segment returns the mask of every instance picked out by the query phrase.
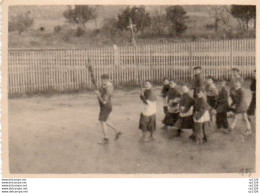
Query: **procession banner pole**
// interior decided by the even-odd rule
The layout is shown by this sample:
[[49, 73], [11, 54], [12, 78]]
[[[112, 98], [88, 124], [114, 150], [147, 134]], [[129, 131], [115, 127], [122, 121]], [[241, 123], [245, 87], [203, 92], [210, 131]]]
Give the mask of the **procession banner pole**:
[[94, 86], [95, 90], [97, 90], [98, 86], [97, 88], [96, 78], [95, 80], [93, 69], [91, 63], [90, 57], [88, 55], [87, 63], [85, 60], [85, 65], [88, 70], [91, 80], [91, 81]]

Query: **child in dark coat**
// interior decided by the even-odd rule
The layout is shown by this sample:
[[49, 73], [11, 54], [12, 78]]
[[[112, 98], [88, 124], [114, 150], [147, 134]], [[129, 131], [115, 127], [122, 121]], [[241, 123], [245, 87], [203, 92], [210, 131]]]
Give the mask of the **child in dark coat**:
[[174, 126], [177, 120], [178, 120], [179, 112], [179, 105], [180, 93], [177, 88], [177, 84], [172, 80], [170, 82], [170, 88], [167, 94], [168, 111], [163, 121], [163, 124], [165, 124], [165, 126]]
[[213, 77], [212, 76], [208, 76], [206, 79], [207, 84], [205, 89], [206, 91], [206, 96], [208, 105], [209, 103], [210, 108], [209, 110], [211, 119], [212, 121], [213, 116], [213, 112], [216, 107], [216, 100], [218, 96], [218, 91], [214, 83]]
[[197, 66], [193, 68], [194, 70], [194, 75], [192, 85], [193, 93], [193, 97], [196, 98], [197, 98], [197, 95], [198, 91], [202, 89], [204, 85], [203, 86], [204, 82], [201, 74], [201, 67], [199, 66]]
[[256, 72], [254, 69], [254, 75], [251, 81], [250, 89], [252, 94], [252, 96], [251, 100], [250, 105], [247, 112], [248, 116], [253, 116], [255, 115], [256, 103]]
[[205, 99], [204, 92], [203, 90], [199, 90], [197, 94], [197, 98], [195, 99], [194, 112], [195, 131], [194, 136], [195, 134], [195, 140], [197, 144], [201, 144], [207, 141], [206, 130], [208, 129], [210, 120], [209, 107]]
[[229, 103], [228, 99], [229, 95], [228, 91], [226, 87], [226, 83], [225, 79], [221, 79], [220, 82], [219, 94], [218, 95], [216, 109], [217, 113], [216, 114], [216, 124], [218, 129], [223, 129], [221, 128], [228, 129], [229, 127], [229, 122], [228, 124], [227, 114], [229, 107]]
[[167, 114], [168, 110], [168, 106], [167, 102], [166, 97], [170, 88], [169, 83], [169, 79], [165, 77], [163, 80], [163, 87], [161, 91], [161, 95], [163, 99], [163, 110], [165, 115]]
[[192, 129], [193, 131], [193, 133], [191, 137], [190, 137], [191, 139], [193, 135], [194, 137], [194, 128], [193, 111], [194, 99], [190, 96], [189, 91], [190, 91], [187, 85], [183, 85], [182, 87], [183, 93], [181, 96], [179, 104], [180, 108], [180, 109], [179, 117], [175, 125], [178, 130], [178, 136], [180, 136], [181, 130], [182, 129]]

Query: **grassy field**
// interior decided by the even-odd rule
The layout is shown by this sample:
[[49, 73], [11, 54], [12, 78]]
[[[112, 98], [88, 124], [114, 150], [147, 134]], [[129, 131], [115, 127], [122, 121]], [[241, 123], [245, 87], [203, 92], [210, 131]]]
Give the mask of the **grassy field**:
[[[214, 127], [206, 131], [209, 137], [207, 143], [202, 145], [196, 145], [187, 138], [191, 132], [190, 130], [185, 130], [181, 138], [172, 138], [174, 132], [171, 128], [167, 131], [160, 129], [163, 117], [162, 104], [161, 98], [159, 97], [160, 87], [155, 87], [154, 89], [158, 97], [157, 130], [155, 135], [156, 141], [145, 143], [140, 142], [141, 133], [138, 127], [141, 101], [139, 99], [139, 89], [123, 90], [116, 90], [113, 100], [114, 107], [113, 112], [111, 117], [115, 125], [122, 130], [123, 136], [117, 141], [113, 141], [114, 133], [110, 130], [109, 134], [111, 141], [108, 145], [103, 146], [96, 143], [102, 138], [101, 131], [97, 118], [99, 111], [98, 103], [95, 95], [91, 92], [73, 94], [46, 96], [23, 97], [19, 98], [9, 99], [9, 147], [10, 173], [47, 174], [71, 174], [79, 173], [83, 174], [100, 173], [112, 173], [116, 174], [121, 173], [129, 174], [134, 173], [155, 173], [159, 174], [168, 173], [238, 173], [241, 169], [248, 168], [255, 169], [255, 121], [253, 121], [253, 126], [254, 134], [247, 137], [242, 137], [241, 133], [245, 128], [245, 124], [240, 122], [235, 131], [231, 134], [222, 134], [215, 131]], [[250, 93], [248, 89], [247, 95], [248, 103], [250, 100]]]

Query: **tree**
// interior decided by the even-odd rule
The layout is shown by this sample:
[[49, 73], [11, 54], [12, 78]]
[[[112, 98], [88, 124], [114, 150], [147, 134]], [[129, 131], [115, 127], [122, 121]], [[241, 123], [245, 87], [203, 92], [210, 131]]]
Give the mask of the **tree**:
[[114, 40], [115, 35], [118, 29], [117, 26], [117, 19], [115, 18], [106, 18], [104, 21], [103, 28], [102, 26], [102, 31], [106, 33], [106, 35], [110, 37], [110, 38]]
[[64, 11], [63, 15], [67, 20], [70, 23], [78, 25], [78, 29], [82, 30], [86, 28], [85, 25], [89, 20], [93, 19], [97, 16], [96, 11], [95, 9], [87, 5], [77, 5], [73, 8], [70, 6], [67, 7], [69, 8], [65, 11]]
[[223, 25], [221, 26], [227, 27], [225, 28], [229, 27], [230, 17], [231, 16], [229, 12], [228, 13], [228, 8], [225, 6], [211, 6], [209, 10], [209, 15], [214, 19], [213, 24], [209, 24], [206, 26], [212, 26], [216, 32], [219, 30], [220, 23]]
[[[248, 24], [251, 19], [254, 19], [254, 24], [256, 21], [256, 6], [252, 5], [232, 5], [231, 8], [230, 12], [237, 20], [240, 26], [243, 31], [248, 31]], [[257, 25], [254, 25], [254, 29], [255, 27]]]
[[168, 21], [172, 24], [172, 29], [176, 34], [180, 34], [186, 30], [187, 28], [186, 24], [185, 26], [185, 20], [189, 17], [186, 14], [186, 12], [182, 6], [170, 6], [166, 8], [166, 17]]
[[94, 5], [93, 12], [93, 18], [95, 22], [95, 27], [97, 30], [98, 26], [97, 23], [97, 19], [99, 14], [98, 11], [101, 6], [102, 5], [96, 5], [95, 7]]
[[10, 31], [16, 31], [14, 30], [18, 31], [19, 35], [23, 32], [29, 29], [30, 29], [34, 22], [34, 19], [30, 16], [30, 12], [26, 12], [28, 13], [20, 14], [19, 14], [13, 17], [9, 20], [8, 29]]
[[153, 34], [161, 35], [167, 30], [165, 30], [167, 26], [167, 23], [166, 14], [162, 14], [159, 12], [155, 12], [155, 14], [153, 15], [150, 28]]
[[128, 29], [127, 27], [129, 24], [129, 18], [131, 18], [132, 22], [136, 25], [135, 29], [137, 34], [138, 30], [139, 31], [143, 32], [145, 28], [146, 27], [150, 26], [151, 22], [151, 18], [149, 12], [146, 11], [144, 6], [138, 6], [140, 7], [135, 6], [131, 7], [133, 8], [128, 7], [120, 14], [118, 14], [118, 18], [117, 27], [122, 30], [126, 30]]

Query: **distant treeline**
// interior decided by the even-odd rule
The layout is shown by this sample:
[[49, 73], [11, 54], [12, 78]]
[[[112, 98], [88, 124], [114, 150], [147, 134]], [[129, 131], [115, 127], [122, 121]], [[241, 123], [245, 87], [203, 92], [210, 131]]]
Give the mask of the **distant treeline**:
[[[42, 38], [50, 40], [57, 38], [65, 42], [71, 41], [71, 38], [82, 38], [91, 39], [103, 44], [125, 43], [129, 43], [131, 39], [130, 26], [130, 18], [133, 25], [133, 33], [140, 42], [145, 42], [155, 38], [171, 39], [173, 38], [195, 40], [199, 38], [212, 39], [220, 38], [227, 39], [249, 37], [255, 37], [256, 21], [256, 6], [250, 5], [213, 6], [207, 11], [211, 19], [206, 23], [199, 21], [196, 17], [188, 15], [184, 7], [177, 5], [164, 7], [164, 9], [151, 14], [145, 6], [128, 6], [114, 17], [104, 19], [101, 26], [98, 26], [99, 6], [78, 5], [74, 6], [68, 6], [61, 17], [64, 17], [67, 23], [54, 26], [52, 33], [44, 34], [46, 28], [42, 27], [36, 30], [32, 30], [35, 21], [29, 10], [28, 12], [18, 14], [9, 18], [9, 32], [13, 32], [17, 31], [19, 35], [28, 32], [37, 31], [38, 38], [43, 33]], [[89, 21], [95, 22], [95, 29], [89, 30], [86, 26]], [[199, 26], [200, 31], [192, 29], [195, 26]]]

